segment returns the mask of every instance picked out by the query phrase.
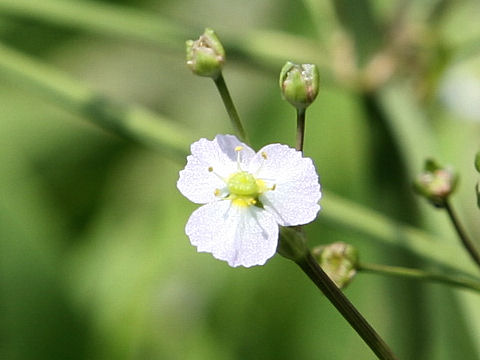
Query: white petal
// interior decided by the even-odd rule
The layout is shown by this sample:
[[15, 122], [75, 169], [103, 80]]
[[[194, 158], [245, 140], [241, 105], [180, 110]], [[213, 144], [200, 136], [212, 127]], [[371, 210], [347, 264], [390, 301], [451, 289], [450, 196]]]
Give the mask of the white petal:
[[177, 182], [177, 187], [181, 193], [191, 201], [197, 203], [202, 204], [215, 201], [215, 189], [223, 189], [226, 185], [224, 181], [213, 173], [209, 171], [209, 165], [197, 157], [190, 155], [187, 158], [187, 164], [184, 169], [180, 171], [179, 178]]
[[246, 207], [233, 206], [230, 201], [226, 200], [203, 205], [193, 212], [188, 221], [185, 230], [190, 239], [192, 245], [196, 246], [199, 252], [211, 252], [215, 258], [226, 261], [231, 267], [242, 266], [247, 267], [264, 264], [267, 260], [275, 254], [278, 240], [278, 225], [273, 216], [264, 210], [254, 206]]
[[191, 149], [192, 155], [187, 156], [187, 164], [180, 174], [177, 187], [183, 195], [193, 202], [201, 204], [211, 202], [215, 200], [214, 190], [224, 188], [226, 185], [222, 178], [226, 179], [230, 175], [238, 170], [236, 146], [242, 146], [241, 161], [249, 161], [254, 155], [254, 151], [246, 145], [239, 141], [235, 136], [229, 135], [217, 135], [213, 141], [208, 140], [203, 138], [191, 145]]
[[271, 144], [262, 148], [252, 160], [249, 165], [249, 170], [254, 173], [257, 172], [257, 178], [263, 179], [270, 186], [275, 185], [275, 189], [264, 193], [260, 197], [265, 209], [273, 214], [276, 218], [279, 224], [283, 226], [289, 226], [305, 224], [314, 220], [320, 208], [318, 202], [321, 197], [320, 186], [317, 174], [311, 158], [302, 157], [302, 153], [285, 145], [277, 144]]

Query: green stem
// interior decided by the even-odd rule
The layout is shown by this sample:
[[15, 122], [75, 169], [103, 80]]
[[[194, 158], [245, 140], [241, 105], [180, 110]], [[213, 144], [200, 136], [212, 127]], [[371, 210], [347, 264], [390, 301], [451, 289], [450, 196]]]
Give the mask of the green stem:
[[306, 110], [305, 108], [299, 109], [297, 108], [296, 113], [297, 111], [297, 123], [296, 144], [296, 149], [299, 151], [303, 152], [304, 141], [305, 127], [305, 116]]
[[248, 144], [248, 139], [245, 131], [231, 97], [224, 79], [222, 73], [218, 77], [213, 80], [219, 92], [223, 102], [231, 121], [233, 126], [238, 134], [240, 139]]
[[357, 270], [360, 271], [378, 274], [417, 279], [419, 280], [432, 281], [463, 288], [475, 291], [480, 292], [480, 281], [476, 281], [465, 277], [456, 276], [416, 269], [401, 267], [376, 264], [362, 263], [357, 266]]
[[305, 256], [296, 261], [296, 262], [322, 292], [356, 331], [370, 348], [375, 353], [379, 359], [386, 360], [393, 360], [397, 359], [388, 346], [373, 328], [335, 284], [321, 268], [313, 257], [309, 251]]
[[468, 236], [466, 232], [460, 222], [449, 200], [446, 199], [444, 207], [463, 245], [474, 262], [480, 267], [480, 255], [476, 249], [473, 242]]

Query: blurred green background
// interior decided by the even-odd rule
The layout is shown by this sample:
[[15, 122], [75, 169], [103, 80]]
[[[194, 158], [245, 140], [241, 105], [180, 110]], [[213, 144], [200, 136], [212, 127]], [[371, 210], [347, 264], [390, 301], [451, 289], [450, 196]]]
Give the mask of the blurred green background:
[[[272, 142], [294, 144], [295, 117], [293, 108], [280, 98], [276, 76], [286, 60], [313, 62], [320, 66], [322, 85], [317, 101], [308, 110], [305, 153], [314, 159], [326, 196], [318, 221], [306, 227], [311, 247], [339, 240], [357, 245], [364, 261], [423, 268], [429, 264], [400, 244], [403, 238], [395, 231], [389, 235], [394, 242], [370, 235], [353, 222], [356, 213], [333, 216], [325, 203], [336, 195], [433, 234], [432, 250], [439, 244], [459, 246], [445, 215], [415, 198], [409, 184], [427, 156], [457, 167], [462, 178], [454, 202], [471, 236], [480, 238], [474, 186], [478, 178], [473, 167], [473, 158], [480, 145], [480, 5], [478, 1], [256, 0], [144, 0], [88, 1], [77, 0], [0, 0], [0, 295], [0, 359], [375, 359], [370, 350], [294, 264], [276, 255], [265, 266], [235, 269], [207, 254], [198, 254], [184, 233], [184, 226], [194, 206], [176, 191], [176, 179], [186, 160], [101, 129], [94, 124], [98, 115], [62, 98], [62, 75], [120, 105], [111, 107], [113, 121], [126, 103], [147, 108], [174, 123], [178, 138], [193, 140], [233, 132], [212, 81], [193, 76], [184, 63], [184, 40], [197, 38], [206, 26], [213, 27], [224, 41], [228, 59], [223, 73], [255, 149]], [[359, 274], [345, 292], [402, 359], [480, 359], [480, 297], [477, 293], [409, 280]], [[444, 258], [463, 266], [470, 261], [444, 252]], [[58, 85], [55, 91], [47, 91], [49, 81]], [[33, 75], [44, 70], [47, 75], [39, 80]], [[35, 61], [31, 67], [18, 60]], [[99, 118], [110, 119], [104, 110]]]

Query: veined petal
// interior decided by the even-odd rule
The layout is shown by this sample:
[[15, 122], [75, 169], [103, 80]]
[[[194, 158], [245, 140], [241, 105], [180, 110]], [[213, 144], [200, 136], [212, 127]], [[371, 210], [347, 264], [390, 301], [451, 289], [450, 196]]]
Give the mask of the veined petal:
[[265, 182], [271, 186], [275, 185], [274, 190], [270, 190], [263, 193], [260, 197], [265, 209], [273, 214], [280, 225], [285, 226], [289, 226], [305, 224], [314, 220], [320, 208], [318, 202], [321, 197], [320, 186], [317, 174], [311, 158], [302, 157], [301, 152], [287, 146], [279, 144], [271, 144], [262, 148], [252, 160], [249, 165], [249, 170], [255, 174], [257, 178], [264, 179]]
[[[213, 141], [216, 143], [221, 152], [226, 155], [230, 161], [237, 163], [237, 159], [238, 153], [236, 149], [240, 146], [242, 148], [239, 159], [241, 164], [248, 164], [255, 155], [255, 151], [232, 135], [217, 135]], [[236, 166], [234, 170], [237, 170]]]
[[226, 185], [222, 179], [226, 179], [233, 173], [238, 170], [237, 158], [238, 154], [235, 150], [238, 146], [242, 147], [240, 158], [241, 162], [249, 162], [254, 155], [254, 151], [235, 137], [231, 135], [218, 135], [211, 141], [203, 138], [191, 145], [191, 154], [187, 158], [187, 164], [184, 169], [180, 172], [180, 176], [177, 182], [177, 187], [183, 195], [193, 202], [202, 204], [215, 201], [215, 189], [223, 189]]
[[278, 225], [274, 217], [266, 211], [255, 206], [243, 207], [233, 206], [230, 201], [226, 200], [203, 205], [193, 212], [188, 221], [185, 230], [190, 239], [192, 245], [196, 246], [199, 252], [208, 252], [218, 259], [226, 261], [233, 267], [242, 266], [247, 267], [264, 264], [267, 260], [275, 254], [278, 240]]

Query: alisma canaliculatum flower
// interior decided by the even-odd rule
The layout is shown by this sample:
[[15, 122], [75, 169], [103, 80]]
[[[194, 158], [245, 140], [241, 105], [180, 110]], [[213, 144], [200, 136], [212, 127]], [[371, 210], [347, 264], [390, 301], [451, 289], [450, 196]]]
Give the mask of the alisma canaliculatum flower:
[[282, 144], [271, 144], [264, 147], [257, 153], [232, 135], [217, 135], [213, 141], [201, 139], [191, 145], [191, 154], [187, 158], [187, 164], [180, 174], [177, 186], [181, 193], [191, 201], [203, 205], [192, 213], [187, 223], [185, 230], [191, 242], [199, 252], [211, 252], [215, 258], [226, 261], [232, 267], [241, 266], [247, 267], [263, 264], [275, 254], [278, 242], [279, 226], [291, 226], [309, 223], [315, 219], [320, 208], [318, 202], [321, 196], [319, 180], [312, 160], [302, 156], [301, 152]]

